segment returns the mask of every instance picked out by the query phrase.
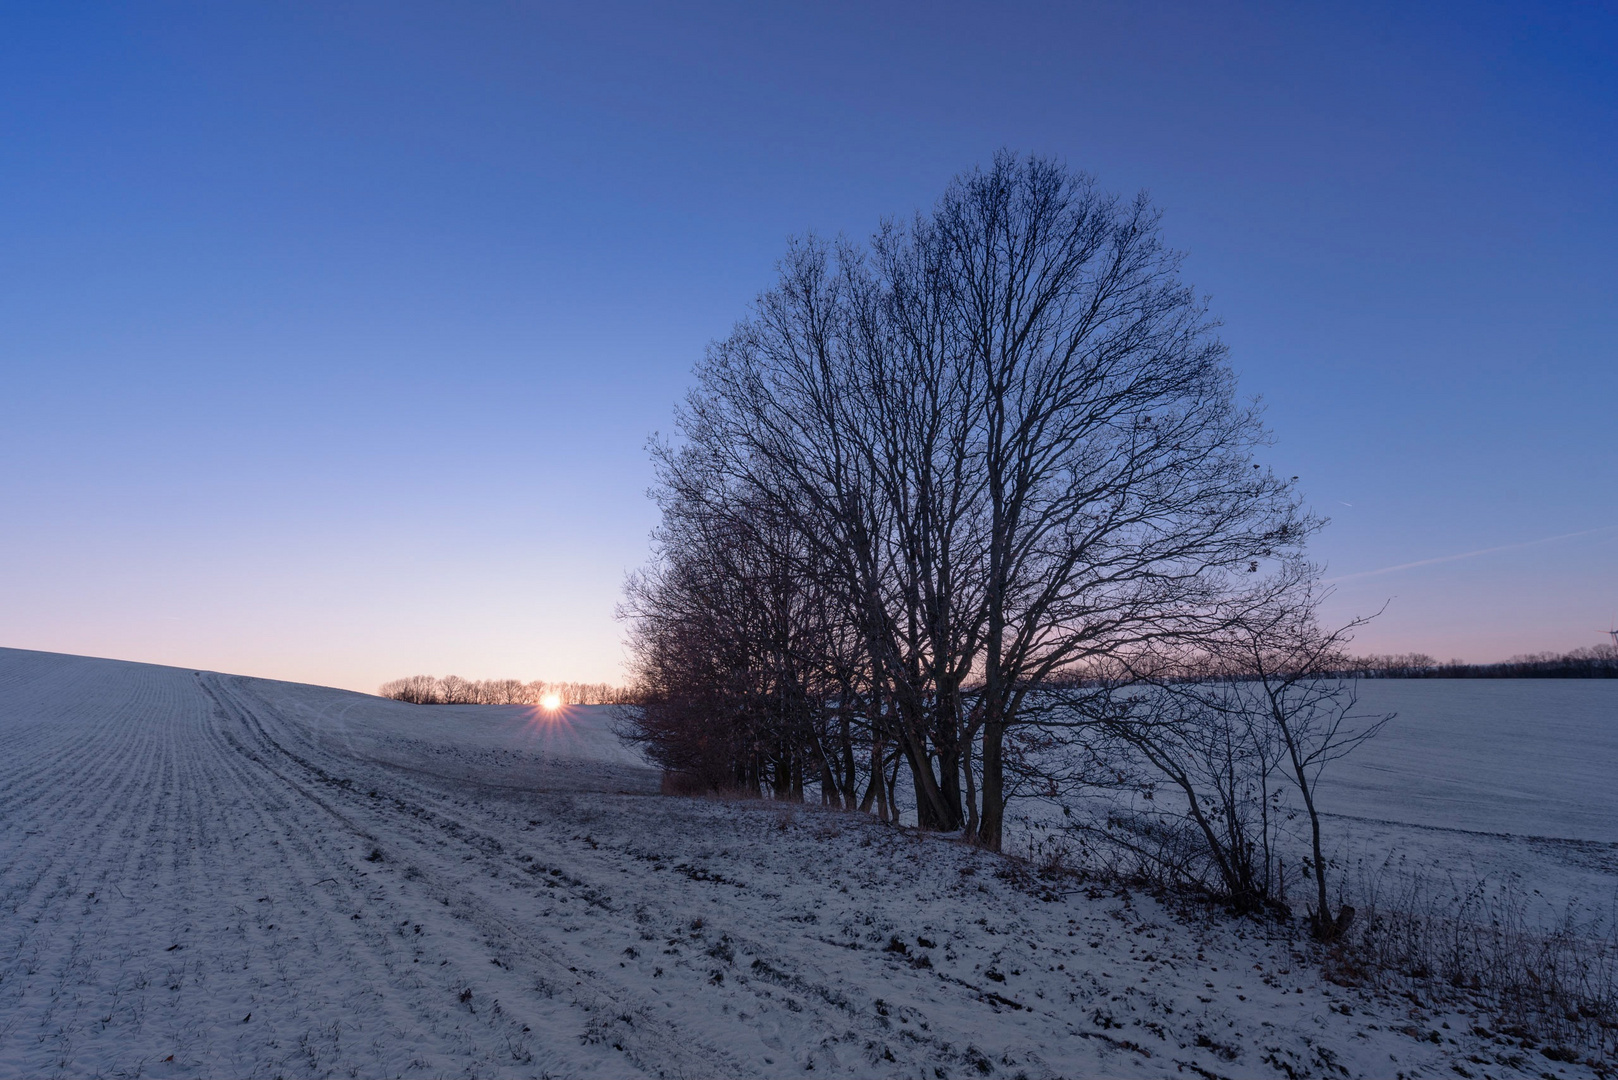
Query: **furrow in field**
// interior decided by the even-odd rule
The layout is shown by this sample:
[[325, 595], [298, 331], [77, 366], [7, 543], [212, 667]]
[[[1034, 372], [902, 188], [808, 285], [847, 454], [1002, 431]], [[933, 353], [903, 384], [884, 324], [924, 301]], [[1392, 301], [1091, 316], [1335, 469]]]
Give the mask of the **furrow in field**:
[[[638, 1016], [637, 1029], [615, 1039], [653, 1071], [697, 1075], [710, 1070], [725, 1056], [715, 1047], [692, 1048], [690, 1034], [674, 1031], [634, 994], [591, 975], [543, 939], [544, 912], [527, 911], [525, 920], [504, 901], [511, 889], [544, 893], [518, 865], [502, 858], [503, 846], [494, 838], [447, 813], [443, 800], [367, 763], [332, 758], [307, 741], [288, 736], [265, 703], [244, 701], [238, 688], [215, 687], [214, 692], [231, 703], [259, 749], [291, 783], [320, 788], [319, 803], [361, 837], [382, 839], [390, 866], [406, 870], [395, 888], [439, 908], [456, 922], [475, 956], [462, 961], [468, 985], [478, 985], [485, 995], [497, 996], [504, 1012], [529, 1011], [531, 1019], [554, 1029], [552, 998], [559, 998], [586, 1013]], [[268, 726], [299, 748], [300, 753], [283, 748]], [[589, 1025], [586, 1017], [567, 1023], [576, 1030]], [[323, 764], [302, 754], [321, 755]], [[377, 871], [397, 878], [392, 868]]]
[[[410, 1040], [419, 1043], [422, 1029], [435, 1031], [437, 1044], [460, 1045], [474, 1058], [479, 1055], [462, 1028], [479, 1025], [478, 1011], [446, 1009], [442, 1005], [455, 994], [453, 975], [444, 973], [425, 947], [420, 923], [402, 915], [399, 898], [377, 879], [375, 863], [367, 871], [362, 857], [370, 845], [370, 835], [298, 781], [242, 754], [242, 744], [236, 737], [241, 713], [221, 702], [221, 712], [231, 726], [218, 734], [222, 745], [230, 750], [226, 758], [245, 783], [273, 783], [293, 795], [305, 812], [301, 814], [264, 815], [266, 827], [276, 830], [277, 843], [297, 865], [285, 879], [262, 886], [279, 908], [294, 904], [324, 904], [330, 945], [356, 973], [358, 982], [371, 987], [393, 985], [394, 993], [375, 995], [380, 1003], [385, 997], [394, 1011], [405, 1008], [399, 1027], [419, 1033]], [[531, 1061], [531, 1053], [521, 1050], [521, 1029], [499, 1022], [498, 1040], [506, 1051]], [[438, 1067], [448, 1067], [448, 1061], [436, 1061]]]
[[[388, 832], [394, 838], [415, 833], [420, 858], [442, 863], [445, 845], [473, 863], [447, 867], [457, 878], [457, 904], [486, 935], [490, 947], [531, 969], [537, 961], [571, 969], [572, 981], [584, 984], [620, 1003], [628, 1028], [655, 1019], [657, 1003], [642, 991], [655, 965], [637, 963], [632, 970], [584, 971], [600, 955], [598, 938], [616, 935], [625, 939], [611, 951], [652, 952], [690, 932], [689, 904], [667, 909], [654, 897], [637, 897], [633, 912], [617, 909], [594, 926], [554, 902], [532, 905], [527, 923], [515, 923], [510, 896], [538, 892], [525, 868], [568, 866], [566, 881], [586, 912], [605, 907], [624, 865], [621, 851], [595, 853], [576, 836], [547, 835], [516, 819], [499, 820], [499, 810], [523, 799], [508, 789], [485, 790], [476, 809], [465, 806], [465, 797], [434, 789], [420, 774], [387, 770], [396, 805], [407, 790], [413, 802], [409, 815]], [[719, 955], [746, 954], [760, 977], [735, 979], [727, 989], [714, 989], [713, 974], [726, 965], [703, 952], [668, 963], [712, 995], [728, 997], [738, 1016], [768, 1016], [761, 1039], [790, 1042], [798, 1036], [812, 1042], [835, 1030], [843, 1040], [862, 1046], [883, 1045], [884, 1021], [865, 993], [844, 985], [833, 972], [842, 958], [829, 949], [830, 968], [810, 965], [771, 946], [780, 929], [768, 912], [742, 925], [733, 911], [727, 918], [725, 940], [702, 945]], [[361, 762], [328, 756], [320, 766], [300, 757], [303, 767], [315, 770], [336, 799], [360, 788], [355, 776], [368, 775]], [[263, 725], [275, 722], [274, 709], [261, 707], [254, 713], [262, 739], [279, 748]], [[910, 1039], [911, 1053], [937, 1042], [940, 1036], [915, 1031]], [[531, 801], [526, 805], [543, 819], [566, 823], [551, 807]], [[306, 753], [318, 754], [314, 741], [289, 732], [285, 737]], [[537, 939], [548, 925], [552, 931], [543, 947]], [[782, 1004], [782, 990], [794, 995], [790, 1006]], [[624, 934], [630, 922], [640, 932]]]

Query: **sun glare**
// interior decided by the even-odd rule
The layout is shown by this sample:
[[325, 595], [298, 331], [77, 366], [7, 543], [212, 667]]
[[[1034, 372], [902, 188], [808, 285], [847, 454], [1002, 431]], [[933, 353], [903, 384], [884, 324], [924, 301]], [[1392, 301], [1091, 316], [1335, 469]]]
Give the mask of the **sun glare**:
[[553, 712], [559, 709], [562, 705], [562, 701], [559, 695], [554, 693], [548, 693], [541, 697], [540, 702], [541, 707], [547, 711]]

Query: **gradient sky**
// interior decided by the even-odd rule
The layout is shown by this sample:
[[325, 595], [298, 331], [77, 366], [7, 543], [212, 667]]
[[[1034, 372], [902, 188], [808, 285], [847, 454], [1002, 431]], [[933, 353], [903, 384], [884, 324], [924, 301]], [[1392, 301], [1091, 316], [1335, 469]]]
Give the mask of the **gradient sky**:
[[679, 12], [670, 4], [8, 4], [0, 29], [0, 644], [220, 669], [366, 689], [405, 673], [618, 680], [623, 653], [612, 607], [653, 526], [645, 440], [669, 420], [703, 347], [742, 315], [794, 232], [869, 234], [881, 217], [929, 206], [951, 176], [1005, 147], [1058, 156], [1117, 192], [1150, 191], [1192, 282], [1219, 313], [1245, 393], [1263, 395], [1277, 442], [1267, 455], [1333, 521], [1314, 549], [1339, 580], [1333, 615], [1390, 607], [1358, 644], [1481, 660], [1598, 643], [1618, 609], [1618, 15], [1614, 5], [739, 4]]

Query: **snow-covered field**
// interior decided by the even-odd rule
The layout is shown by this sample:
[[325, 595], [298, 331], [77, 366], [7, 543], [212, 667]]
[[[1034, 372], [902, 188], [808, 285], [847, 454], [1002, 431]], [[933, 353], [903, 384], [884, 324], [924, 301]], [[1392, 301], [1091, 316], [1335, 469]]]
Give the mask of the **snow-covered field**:
[[1606, 843], [1618, 840], [1618, 787], [1612, 775], [1618, 760], [1618, 680], [1591, 679], [1368, 680], [1357, 683], [1360, 711], [1399, 714], [1383, 732], [1333, 769], [1332, 796], [1343, 812], [1419, 826]]
[[[1436, 679], [1359, 681], [1357, 716], [1397, 715], [1377, 736], [1327, 768], [1316, 796], [1324, 818], [1324, 846], [1350, 902], [1364, 902], [1371, 890], [1397, 891], [1417, 875], [1431, 892], [1456, 893], [1511, 891], [1528, 919], [1543, 926], [1558, 923], [1574, 903], [1585, 920], [1618, 914], [1618, 679]], [[1063, 836], [1066, 822], [1058, 805], [1031, 797], [1013, 804], [1010, 849], [1044, 849]], [[1295, 874], [1309, 849], [1302, 815], [1285, 828], [1282, 841]], [[1088, 812], [1104, 813], [1117, 797], [1097, 791]]]
[[120, 662], [0, 649], [0, 1074], [40, 1076], [833, 1075], [972, 1076], [1581, 1076], [1592, 1072], [1473, 1032], [1473, 1016], [1433, 1014], [1323, 982], [1284, 939], [1265, 940], [1247, 924], [1182, 922], [1148, 899], [1098, 892], [1057, 895], [1009, 861], [847, 813], [658, 797], [656, 773], [613, 739], [604, 709], [572, 709], [553, 722], [523, 709], [415, 707], [335, 690]]
[[1373, 680], [1359, 683], [1361, 706], [1369, 711], [1400, 714], [1382, 733], [1333, 767], [1321, 795], [1341, 864], [1373, 870], [1385, 864], [1463, 887], [1481, 879], [1511, 886], [1532, 902], [1529, 914], [1552, 920], [1573, 900], [1589, 912], [1614, 912], [1618, 889], [1618, 680]]

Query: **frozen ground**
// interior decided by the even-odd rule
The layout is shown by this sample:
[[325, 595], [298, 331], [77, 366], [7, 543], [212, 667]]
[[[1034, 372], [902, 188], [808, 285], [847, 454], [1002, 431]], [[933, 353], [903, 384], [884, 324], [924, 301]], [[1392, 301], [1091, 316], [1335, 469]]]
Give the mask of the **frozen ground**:
[[1265, 940], [1231, 923], [1183, 924], [1148, 899], [1101, 893], [1056, 895], [1005, 860], [847, 814], [656, 797], [656, 775], [612, 739], [601, 710], [574, 709], [554, 723], [519, 709], [419, 708], [334, 690], [109, 661], [0, 649], [0, 1074], [42, 1076], [896, 1075], [901, 1076], [1580, 1076], [1591, 1072], [1473, 1032], [1473, 1017], [1431, 1014], [1321, 982], [1283, 940]]

